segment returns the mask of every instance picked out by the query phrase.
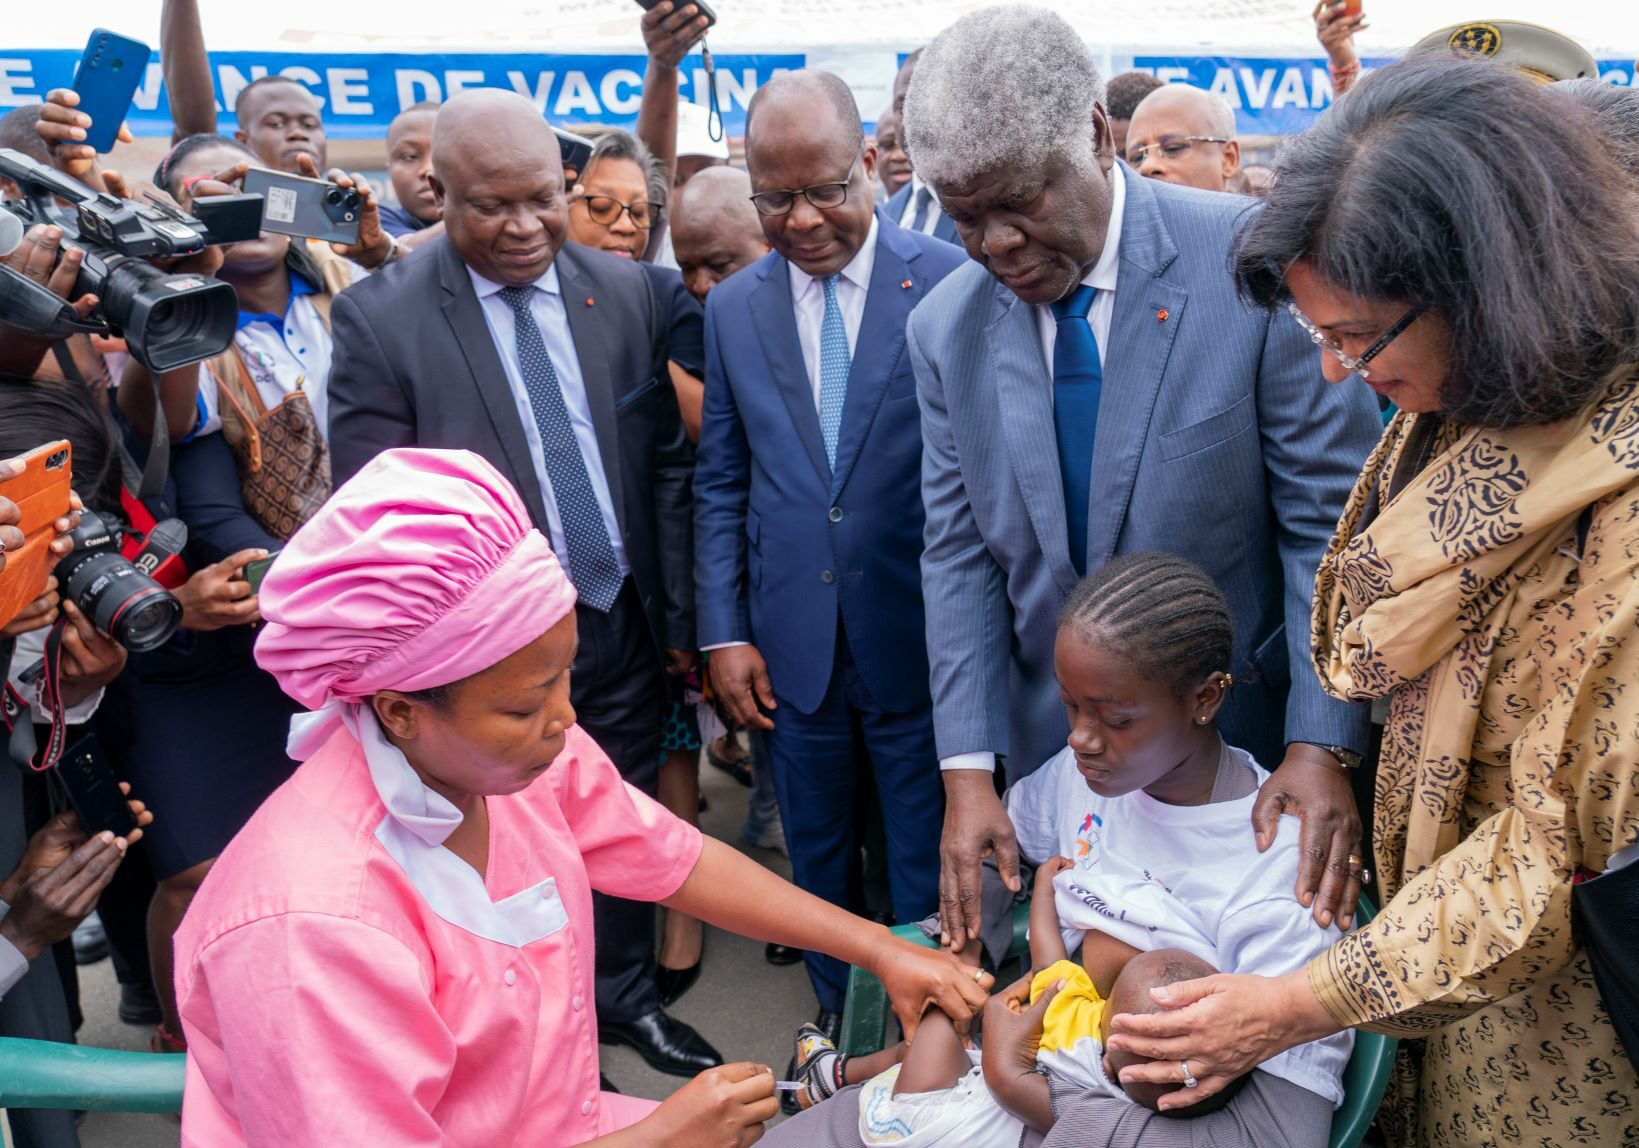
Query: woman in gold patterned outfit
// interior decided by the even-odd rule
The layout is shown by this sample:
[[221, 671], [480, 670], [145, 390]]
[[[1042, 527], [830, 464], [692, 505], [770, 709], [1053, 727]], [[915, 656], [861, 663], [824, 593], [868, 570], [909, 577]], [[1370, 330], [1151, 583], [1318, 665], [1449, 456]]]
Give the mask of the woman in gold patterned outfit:
[[1614, 875], [1639, 852], [1639, 214], [1633, 186], [1579, 110], [1497, 65], [1434, 60], [1401, 63], [1368, 76], [1287, 153], [1266, 209], [1247, 226], [1236, 270], [1253, 302], [1289, 306], [1317, 343], [1332, 383], [1370, 386], [1400, 408], [1362, 473], [1317, 577], [1313, 637], [1316, 670], [1332, 693], [1387, 708], [1375, 789], [1374, 852], [1384, 910], [1301, 971], [1278, 979], [1225, 975], [1173, 986], [1158, 1014], [1115, 1018], [1110, 1043], [1159, 1060], [1124, 1070], [1124, 1079], [1199, 1080], [1191, 1100], [1283, 1049], [1353, 1025], [1405, 1038], [1379, 1124], [1391, 1146], [1639, 1144], [1639, 1049], [1623, 1050], [1570, 919], [1573, 881]]

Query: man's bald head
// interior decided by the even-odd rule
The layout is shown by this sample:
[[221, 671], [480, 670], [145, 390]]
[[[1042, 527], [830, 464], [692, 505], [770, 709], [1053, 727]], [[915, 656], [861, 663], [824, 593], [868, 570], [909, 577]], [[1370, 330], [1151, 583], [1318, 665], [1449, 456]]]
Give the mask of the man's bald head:
[[747, 110], [746, 161], [755, 195], [798, 192], [827, 185], [846, 185], [842, 200], [820, 209], [805, 195], [795, 195], [786, 211], [763, 215], [760, 222], [771, 245], [810, 276], [821, 278], [837, 273], [850, 262], [868, 238], [874, 207], [871, 189], [876, 174], [876, 147], [865, 142], [857, 105], [845, 82], [833, 74], [809, 69], [779, 75], [758, 91]]
[[1134, 111], [1127, 131], [1126, 156], [1130, 164], [1143, 175], [1182, 185], [1217, 191], [1227, 190], [1241, 168], [1234, 112], [1224, 99], [1207, 91], [1182, 84], [1166, 84], [1146, 96]]
[[428, 178], [435, 192], [449, 240], [467, 265], [486, 279], [508, 285], [528, 285], [546, 273], [563, 242], [567, 226], [567, 208], [560, 155], [555, 136], [536, 107], [517, 93], [495, 89], [477, 89], [457, 94], [441, 106], [433, 123], [433, 174]]
[[703, 303], [713, 286], [763, 255], [769, 250], [758, 214], [750, 199], [752, 188], [748, 174], [739, 169], [723, 165], [701, 170], [675, 193], [671, 211], [671, 231], [673, 250], [688, 289]]

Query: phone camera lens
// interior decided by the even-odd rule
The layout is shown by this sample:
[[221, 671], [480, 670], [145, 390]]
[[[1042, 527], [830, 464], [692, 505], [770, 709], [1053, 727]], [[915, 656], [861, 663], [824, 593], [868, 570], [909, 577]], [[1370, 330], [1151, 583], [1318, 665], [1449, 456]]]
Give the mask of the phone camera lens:
[[345, 203], [349, 213], [356, 211], [360, 205], [360, 196], [355, 192], [348, 192]]
[[326, 203], [333, 205], [337, 204], [342, 201], [343, 195], [341, 189], [333, 187], [326, 192]]

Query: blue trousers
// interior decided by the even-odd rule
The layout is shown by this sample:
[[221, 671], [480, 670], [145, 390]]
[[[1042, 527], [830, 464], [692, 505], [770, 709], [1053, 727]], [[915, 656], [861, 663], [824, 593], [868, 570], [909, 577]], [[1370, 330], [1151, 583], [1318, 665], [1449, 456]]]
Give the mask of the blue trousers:
[[[936, 910], [944, 797], [933, 734], [930, 705], [905, 713], [886, 711], [871, 698], [848, 654], [845, 636], [839, 630], [837, 663], [823, 701], [813, 714], [803, 714], [782, 697], [772, 716], [776, 727], [768, 736], [774, 780], [797, 886], [854, 913], [864, 909], [860, 854], [864, 825], [863, 795], [869, 770], [874, 782], [886, 831], [888, 874], [893, 910], [900, 924], [920, 919]], [[807, 953], [807, 970], [822, 1009], [842, 1011], [848, 968], [825, 954]]]

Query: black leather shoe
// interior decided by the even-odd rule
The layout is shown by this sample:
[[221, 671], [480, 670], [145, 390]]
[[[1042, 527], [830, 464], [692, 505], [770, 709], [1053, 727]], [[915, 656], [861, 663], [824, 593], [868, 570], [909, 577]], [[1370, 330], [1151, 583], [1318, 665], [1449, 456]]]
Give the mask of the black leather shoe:
[[135, 984], [120, 984], [119, 1019], [126, 1024], [150, 1028], [161, 1023], [163, 1016], [155, 990], [146, 982]]
[[801, 962], [803, 958], [803, 953], [800, 949], [771, 942], [765, 945], [765, 958], [769, 964], [777, 966], [788, 966]]
[[666, 1074], [691, 1077], [723, 1063], [722, 1056], [691, 1027], [658, 1008], [647, 1014], [624, 1023], [599, 1022], [599, 1043], [632, 1047], [653, 1069]]
[[657, 986], [662, 1006], [669, 1007], [684, 995], [698, 981], [703, 963], [703, 959], [684, 969], [672, 969], [661, 966], [657, 968]]
[[826, 1038], [834, 1044], [839, 1043], [842, 1020], [842, 1013], [830, 1011], [822, 1008], [818, 1013], [813, 1023], [818, 1028], [825, 1034]]

